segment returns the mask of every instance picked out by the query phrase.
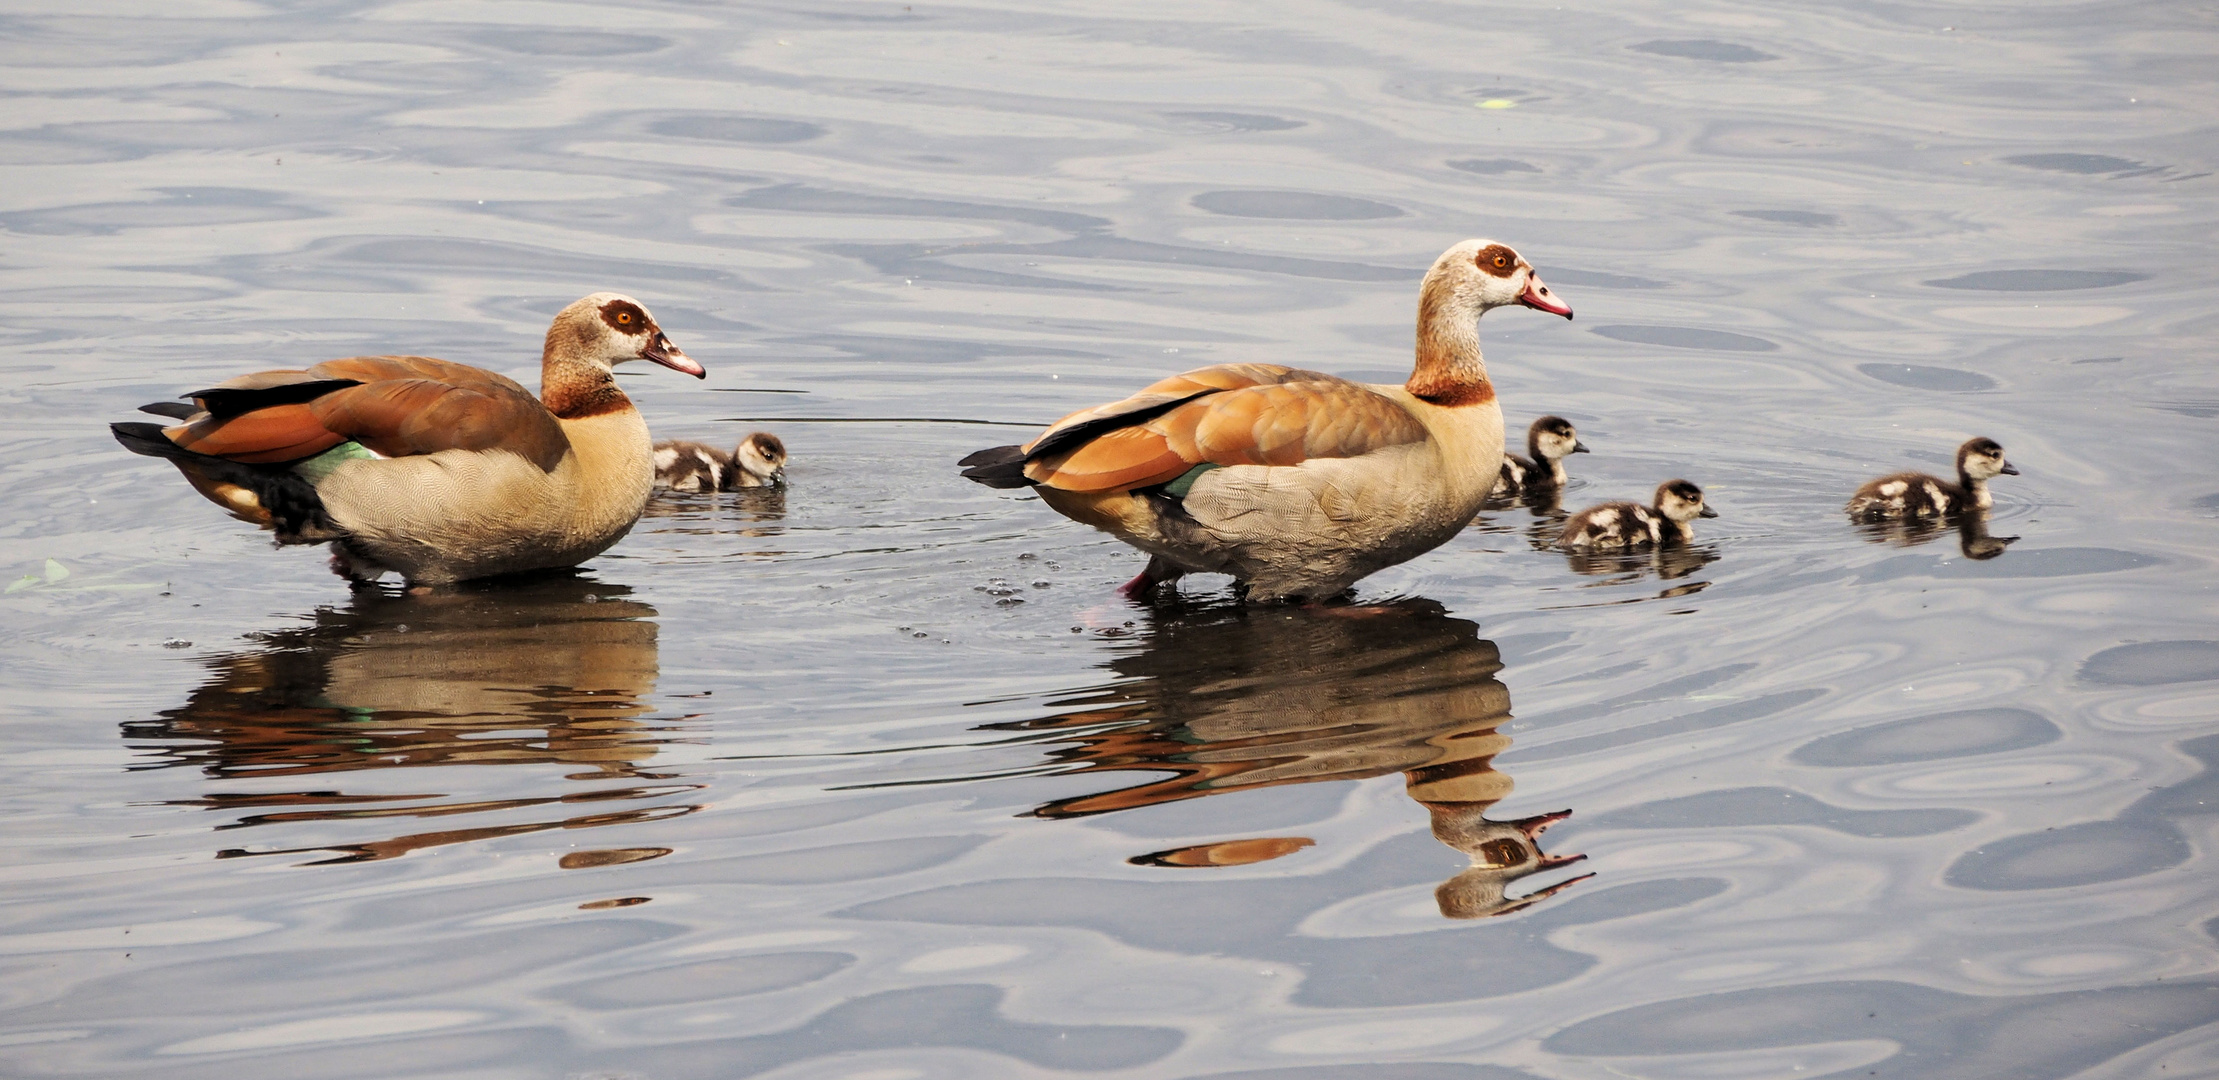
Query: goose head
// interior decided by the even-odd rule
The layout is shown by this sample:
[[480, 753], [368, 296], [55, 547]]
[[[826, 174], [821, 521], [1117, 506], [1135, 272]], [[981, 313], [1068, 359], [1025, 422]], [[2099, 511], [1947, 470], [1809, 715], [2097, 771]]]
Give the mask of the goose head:
[[1971, 480], [1985, 481], [1999, 475], [2019, 475], [2019, 470], [2005, 459], [2004, 448], [1992, 439], [1977, 436], [1961, 445], [1957, 454], [1957, 465], [1960, 473]]
[[608, 370], [621, 363], [644, 359], [702, 379], [706, 370], [671, 342], [645, 307], [632, 298], [612, 292], [601, 292], [576, 300], [557, 315], [548, 332], [546, 351], [547, 358], [586, 363]]
[[1668, 480], [1656, 490], [1654, 508], [1666, 518], [1684, 526], [1696, 518], [1716, 518], [1717, 512], [1705, 505], [1703, 492], [1697, 485], [1682, 479]]
[[1539, 850], [1539, 836], [1551, 825], [1570, 816], [1570, 810], [1510, 821], [1492, 821], [1477, 812], [1488, 804], [1429, 804], [1436, 837], [1470, 856], [1472, 866], [1437, 887], [1436, 898], [1442, 915], [1456, 920], [1497, 916], [1521, 910], [1590, 876], [1571, 879], [1522, 896], [1508, 897], [1505, 889], [1519, 878], [1583, 861], [1586, 855], [1548, 855]]
[[1552, 294], [1530, 263], [1509, 246], [1486, 239], [1468, 239], [1453, 246], [1438, 259], [1428, 275], [1425, 294], [1451, 300], [1456, 308], [1474, 318], [1492, 308], [1520, 304], [1570, 319], [1574, 311]]
[[1550, 415], [1537, 419], [1529, 429], [1529, 449], [1537, 459], [1558, 460], [1574, 453], [1590, 452], [1580, 440], [1572, 423], [1558, 416]]
[[740, 442], [734, 451], [733, 462], [738, 469], [754, 479], [759, 484], [779, 484], [784, 482], [783, 467], [787, 458], [787, 452], [780, 438], [765, 432], [752, 433]]

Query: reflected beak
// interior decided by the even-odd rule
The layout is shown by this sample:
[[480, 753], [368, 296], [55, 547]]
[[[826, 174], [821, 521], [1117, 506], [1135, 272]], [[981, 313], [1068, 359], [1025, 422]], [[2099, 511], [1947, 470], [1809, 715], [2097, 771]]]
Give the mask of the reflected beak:
[[1588, 857], [1584, 854], [1576, 854], [1567, 856], [1545, 855], [1541, 858], [1535, 872], [1551, 869], [1583, 861]]
[[699, 378], [706, 378], [705, 369], [668, 340], [666, 336], [658, 332], [650, 344], [642, 348], [638, 356], [678, 371]]
[[1571, 451], [1573, 453], [1585, 453], [1590, 452], [1583, 442], [1576, 442]]
[[1536, 840], [1549, 826], [1572, 816], [1572, 810], [1560, 811], [1517, 820], [1508, 823], [1523, 831], [1529, 839]]
[[1717, 512], [1706, 504], [1699, 512], [1699, 517], [1704, 518], [1715, 518], [1719, 516]]
[[2001, 474], [2006, 475], [2020, 475], [2020, 471], [2012, 464], [2005, 462], [2001, 467]]
[[1557, 300], [1542, 282], [1537, 273], [1530, 273], [1526, 289], [1518, 298], [1519, 303], [1544, 312], [1561, 316], [1569, 320], [1573, 318], [1573, 312], [1570, 307]]

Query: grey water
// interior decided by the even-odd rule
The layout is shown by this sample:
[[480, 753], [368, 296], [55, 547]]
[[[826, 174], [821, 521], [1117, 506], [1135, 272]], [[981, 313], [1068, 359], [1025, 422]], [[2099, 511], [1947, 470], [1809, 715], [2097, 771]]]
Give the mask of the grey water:
[[[196, 1078], [1248, 1077], [1252, 1080], [1677, 1080], [1714, 1077], [2129, 1078], [2219, 1076], [2219, 413], [2213, 21], [2191, 4], [1379, 4], [726, 4], [536, 0], [6, 2], [0, 17], [0, 883], [0, 1077]], [[1586, 441], [1563, 507], [1498, 505], [1442, 549], [1364, 581], [1345, 605], [1245, 609], [1211, 577], [1150, 608], [1115, 595], [1141, 557], [1024, 496], [961, 481], [954, 460], [1179, 369], [1262, 360], [1393, 382], [1408, 373], [1418, 275], [1465, 236], [1515, 244], [1579, 317], [1493, 312], [1481, 337], [1512, 430], [1556, 412]], [[785, 489], [659, 499], [627, 540], [577, 573], [419, 594], [350, 592], [311, 549], [275, 550], [104, 427], [228, 375], [356, 354], [427, 353], [534, 380], [551, 314], [600, 288], [636, 295], [711, 376], [625, 375], [657, 435], [725, 442], [770, 429], [793, 453]], [[1864, 532], [1839, 512], [1862, 479], [1907, 468], [1937, 471], [1969, 435], [1997, 438], [2020, 469], [1976, 527]], [[1544, 543], [1561, 509], [1643, 495], [1671, 476], [1697, 481], [1723, 515], [1665, 557], [1567, 557]]]

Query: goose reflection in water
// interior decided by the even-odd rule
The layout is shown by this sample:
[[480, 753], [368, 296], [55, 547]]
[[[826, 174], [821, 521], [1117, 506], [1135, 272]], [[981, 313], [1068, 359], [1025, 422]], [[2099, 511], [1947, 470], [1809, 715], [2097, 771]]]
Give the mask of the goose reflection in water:
[[1854, 526], [1862, 537], [1872, 543], [1908, 547], [1928, 543], [1954, 529], [1959, 539], [1961, 555], [1969, 560], [1988, 560], [2000, 555], [2020, 536], [1994, 536], [1989, 533], [1987, 515], [1985, 511], [1969, 510], [1955, 515], [1953, 519], [1913, 518], [1903, 520], [1858, 523]]
[[[624, 598], [625, 587], [559, 574], [410, 596], [361, 590], [345, 608], [320, 608], [306, 626], [259, 636], [256, 648], [211, 660], [212, 676], [180, 706], [123, 726], [125, 739], [145, 757], [133, 769], [191, 767], [241, 790], [220, 790], [177, 804], [248, 813], [222, 828], [342, 823], [477, 815], [537, 818], [368, 840], [276, 849], [227, 848], [218, 857], [335, 852], [321, 863], [393, 858], [421, 848], [543, 831], [641, 822], [690, 813], [697, 806], [669, 804], [549, 818], [537, 807], [657, 799], [700, 788], [691, 784], [645, 784], [457, 801], [449, 794], [356, 793], [279, 784], [280, 779], [403, 768], [503, 765], [557, 765], [565, 790], [582, 781], [672, 779], [641, 766], [686, 729], [646, 716], [659, 669], [653, 608]], [[630, 848], [566, 854], [564, 866], [604, 865], [655, 857], [668, 849]], [[409, 775], [484, 785], [491, 777], [450, 769]], [[503, 774], [504, 791], [521, 777]]]
[[[1209, 608], [1166, 611], [1110, 667], [1126, 679], [1073, 702], [1074, 711], [990, 728], [1048, 735], [1065, 746], [1051, 753], [1061, 772], [1157, 772], [1169, 775], [1139, 785], [1049, 802], [1030, 813], [1047, 818], [1077, 817], [1283, 784], [1357, 780], [1401, 771], [1408, 794], [1431, 814], [1434, 836], [1472, 860], [1437, 891], [1441, 912], [1450, 918], [1473, 918], [1519, 911], [1591, 874], [1513, 898], [1504, 893], [1515, 880], [1583, 858], [1544, 855], [1537, 844], [1542, 831], [1571, 812], [1494, 822], [1483, 813], [1510, 792], [1513, 782], [1492, 761], [1512, 740], [1497, 729], [1511, 717], [1499, 653], [1471, 621], [1451, 617], [1431, 600], [1408, 599], [1371, 607]], [[1272, 837], [1227, 841], [1141, 855], [1134, 863], [1177, 867], [1234, 865], [1279, 857], [1311, 845], [1305, 837]]]

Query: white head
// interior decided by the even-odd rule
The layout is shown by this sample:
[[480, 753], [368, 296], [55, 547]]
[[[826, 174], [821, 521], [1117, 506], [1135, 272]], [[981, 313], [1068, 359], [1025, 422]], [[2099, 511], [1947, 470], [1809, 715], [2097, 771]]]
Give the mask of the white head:
[[1421, 322], [1426, 322], [1425, 306], [1448, 302], [1475, 318], [1491, 308], [1519, 304], [1570, 319], [1574, 312], [1551, 293], [1531, 265], [1511, 247], [1486, 239], [1468, 239], [1453, 246], [1441, 255], [1428, 273], [1421, 295]]
[[1574, 427], [1569, 421], [1557, 416], [1550, 415], [1538, 418], [1529, 428], [1528, 451], [1537, 460], [1556, 461], [1574, 453], [1589, 452], [1580, 440]]
[[1967, 481], [1983, 482], [1999, 475], [2018, 475], [2018, 470], [2005, 459], [2004, 449], [1991, 438], [1977, 437], [1961, 445], [1957, 455], [1958, 470]]
[[738, 469], [754, 479], [757, 485], [783, 482], [783, 467], [788, 455], [782, 441], [774, 435], [757, 431], [743, 439], [734, 450], [733, 462]]
[[1716, 511], [1705, 505], [1703, 493], [1699, 487], [1685, 480], [1676, 479], [1665, 482], [1656, 490], [1654, 508], [1666, 518], [1684, 527], [1696, 518], [1714, 518], [1718, 516]]
[[701, 379], [707, 372], [671, 342], [647, 310], [634, 299], [612, 292], [599, 292], [572, 303], [556, 316], [546, 336], [545, 351], [546, 359], [588, 363], [607, 369], [632, 360], [645, 359]]

